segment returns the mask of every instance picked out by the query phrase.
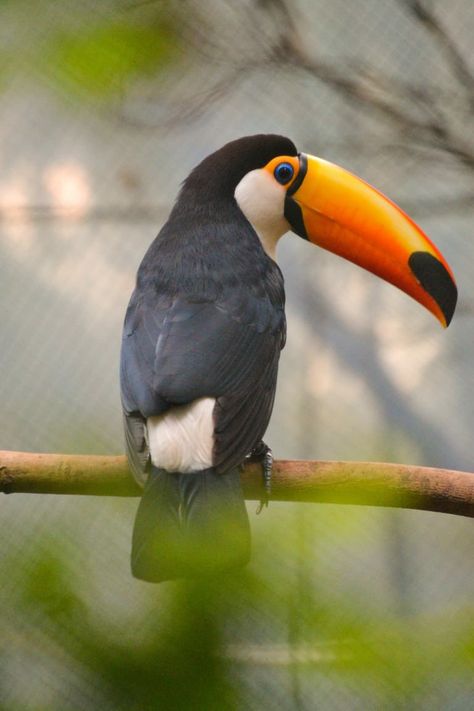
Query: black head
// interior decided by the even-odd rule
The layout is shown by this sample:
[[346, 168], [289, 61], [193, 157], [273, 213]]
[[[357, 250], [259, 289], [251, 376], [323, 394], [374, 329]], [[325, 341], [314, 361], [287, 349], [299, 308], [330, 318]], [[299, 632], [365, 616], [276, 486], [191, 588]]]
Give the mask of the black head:
[[233, 197], [237, 185], [248, 172], [261, 168], [276, 156], [284, 155], [297, 156], [297, 151], [295, 145], [290, 139], [279, 135], [269, 134], [258, 134], [241, 138], [228, 143], [218, 150], [205, 158], [201, 163], [196, 166], [184, 182], [181, 195], [187, 195], [191, 192], [198, 193], [201, 200], [208, 199], [212, 201], [220, 198], [229, 199]]

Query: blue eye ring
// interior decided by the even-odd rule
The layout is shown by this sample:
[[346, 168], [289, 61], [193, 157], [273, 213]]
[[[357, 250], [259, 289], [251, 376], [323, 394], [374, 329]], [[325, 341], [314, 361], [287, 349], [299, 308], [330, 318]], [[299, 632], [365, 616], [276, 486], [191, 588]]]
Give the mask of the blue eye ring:
[[280, 184], [285, 185], [290, 182], [294, 175], [294, 168], [290, 163], [286, 162], [282, 162], [275, 167], [274, 172], [274, 177]]

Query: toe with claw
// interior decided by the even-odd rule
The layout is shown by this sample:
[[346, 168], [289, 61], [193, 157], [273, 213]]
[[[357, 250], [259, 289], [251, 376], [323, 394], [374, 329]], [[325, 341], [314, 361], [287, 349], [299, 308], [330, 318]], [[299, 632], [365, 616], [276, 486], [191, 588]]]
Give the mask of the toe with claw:
[[263, 509], [268, 506], [271, 495], [272, 486], [273, 453], [271, 449], [262, 440], [251, 453], [248, 458], [251, 460], [258, 460], [262, 463], [262, 468], [264, 491], [257, 510], [258, 515]]

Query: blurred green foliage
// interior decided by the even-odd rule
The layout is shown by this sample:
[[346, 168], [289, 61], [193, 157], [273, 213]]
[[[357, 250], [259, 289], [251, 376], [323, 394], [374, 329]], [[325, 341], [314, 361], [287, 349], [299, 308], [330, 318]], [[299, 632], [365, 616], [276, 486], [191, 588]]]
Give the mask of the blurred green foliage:
[[[71, 668], [84, 674], [68, 704], [63, 693], [50, 697], [48, 711], [83, 708], [137, 711], [158, 709], [211, 711], [246, 708], [287, 708], [410, 709], [427, 708], [426, 699], [436, 699], [432, 708], [441, 708], [453, 684], [458, 695], [470, 690], [474, 659], [474, 616], [472, 607], [439, 612], [403, 614], [380, 604], [380, 598], [356, 591], [336, 589], [337, 571], [330, 575], [328, 563], [309, 547], [308, 538], [302, 534], [296, 549], [281, 526], [266, 523], [264, 537], [257, 532], [253, 563], [248, 569], [208, 581], [179, 581], [156, 586], [130, 580], [127, 568], [123, 577], [108, 567], [100, 574], [71, 561], [68, 549], [51, 532], [26, 549], [20, 565], [14, 555], [2, 561], [2, 574], [16, 579], [13, 604], [17, 618], [29, 621], [29, 625], [48, 636], [36, 664], [46, 670], [59, 664], [59, 675]], [[146, 604], [123, 613], [98, 604], [102, 586], [113, 585], [114, 600], [146, 597]], [[354, 544], [354, 521], [361, 520], [346, 507], [345, 524], [335, 527], [336, 548]], [[282, 519], [304, 529], [312, 525], [313, 511], [321, 511], [323, 526], [331, 509], [299, 506], [299, 517], [287, 513]], [[20, 626], [1, 638], [0, 656], [6, 660], [20, 637], [28, 633]], [[45, 707], [33, 685], [29, 702], [22, 711], [42, 711]], [[294, 559], [293, 572], [278, 567], [278, 558]], [[353, 699], [352, 706], [341, 703], [344, 689]], [[3, 703], [2, 711], [18, 711], [16, 704]], [[88, 689], [95, 701], [80, 698]], [[332, 690], [329, 696], [323, 686], [330, 681]], [[27, 675], [22, 683], [27, 690], [30, 682]], [[37, 640], [26, 643], [38, 648]], [[320, 693], [318, 705], [311, 704]]]
[[[50, 23], [51, 3], [45, 0], [33, 3], [29, 0], [0, 4], [3, 24], [8, 30], [0, 39], [0, 81], [22, 76], [27, 81], [36, 78], [59, 91], [61, 95], [96, 101], [108, 101], [129, 88], [132, 83], [143, 78], [156, 77], [183, 53], [183, 42], [179, 24], [180, 6], [172, 1], [144, 3], [124, 3], [111, 0], [105, 0], [98, 5], [88, 0], [80, 5], [67, 0], [55, 6], [55, 23]], [[179, 11], [175, 14], [173, 9], [176, 5]], [[30, 21], [25, 25], [26, 16]]]
[[64, 88], [107, 99], [121, 91], [126, 83], [141, 76], [155, 74], [168, 65], [178, 53], [178, 37], [170, 25], [144, 26], [116, 21], [86, 28], [79, 34], [75, 32], [63, 33], [52, 37], [45, 51], [45, 60], [51, 65]]

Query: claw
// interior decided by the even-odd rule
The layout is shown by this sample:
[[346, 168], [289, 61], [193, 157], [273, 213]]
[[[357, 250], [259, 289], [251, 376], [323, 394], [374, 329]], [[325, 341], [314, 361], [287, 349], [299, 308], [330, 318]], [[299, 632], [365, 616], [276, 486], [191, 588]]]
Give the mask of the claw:
[[272, 482], [273, 456], [272, 451], [263, 441], [251, 454], [251, 458], [259, 458], [261, 461], [263, 472], [263, 477], [264, 491], [257, 509], [256, 514], [260, 514], [262, 510], [268, 506], [271, 495], [272, 488], [271, 486]]

